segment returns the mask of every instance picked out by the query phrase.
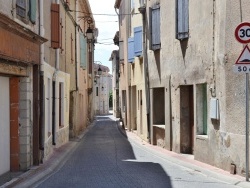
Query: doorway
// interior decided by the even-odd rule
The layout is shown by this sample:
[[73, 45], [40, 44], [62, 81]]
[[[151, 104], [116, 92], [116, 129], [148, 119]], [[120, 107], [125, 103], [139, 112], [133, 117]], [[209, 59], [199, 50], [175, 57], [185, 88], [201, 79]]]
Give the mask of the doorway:
[[189, 154], [193, 154], [194, 142], [194, 105], [193, 86], [191, 85], [187, 86], [181, 86], [180, 89], [180, 152], [182, 153]]
[[0, 126], [0, 159], [1, 157], [0, 164], [0, 175], [4, 174], [6, 172], [10, 171], [10, 97], [9, 78], [7, 77], [1, 77], [0, 75], [0, 84], [1, 88], [0, 95], [0, 121], [1, 119]]

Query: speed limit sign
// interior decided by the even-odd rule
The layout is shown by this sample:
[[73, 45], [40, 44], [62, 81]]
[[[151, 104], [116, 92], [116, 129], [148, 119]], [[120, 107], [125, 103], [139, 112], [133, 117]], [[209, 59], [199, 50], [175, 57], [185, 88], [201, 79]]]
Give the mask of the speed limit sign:
[[240, 24], [236, 27], [235, 32], [235, 36], [237, 40], [241, 43], [245, 44], [250, 42], [250, 23], [246, 22], [244, 22]]

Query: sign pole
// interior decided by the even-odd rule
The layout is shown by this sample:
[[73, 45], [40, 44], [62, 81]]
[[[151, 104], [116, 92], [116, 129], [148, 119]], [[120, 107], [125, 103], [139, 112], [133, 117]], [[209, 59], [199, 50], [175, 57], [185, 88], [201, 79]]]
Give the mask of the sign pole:
[[249, 181], [249, 93], [248, 95], [249, 91], [249, 73], [246, 73], [246, 181]]
[[237, 41], [243, 44], [244, 44], [244, 48], [240, 56], [236, 62], [235, 68], [237, 68], [236, 72], [245, 72], [246, 74], [246, 181], [249, 181], [249, 78], [250, 66], [249, 68], [250, 62], [250, 50], [247, 45], [249, 42], [250, 44], [250, 23], [248, 22], [243, 22], [238, 25], [235, 30], [235, 37]]

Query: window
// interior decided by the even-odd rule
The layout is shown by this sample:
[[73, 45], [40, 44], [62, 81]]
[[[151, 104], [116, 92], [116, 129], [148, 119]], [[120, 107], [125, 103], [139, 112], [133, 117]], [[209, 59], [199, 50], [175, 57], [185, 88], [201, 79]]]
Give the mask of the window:
[[197, 88], [196, 95], [196, 103], [197, 123], [197, 134], [200, 135], [207, 135], [207, 84], [198, 84], [196, 88]]
[[137, 56], [137, 57], [142, 55], [142, 26], [138, 27], [135, 27], [134, 30], [134, 55]]
[[134, 11], [135, 7], [135, 5], [134, 0], [131, 0], [131, 12]]
[[139, 0], [140, 6], [141, 7], [145, 5], [145, 4], [144, 0]]
[[23, 19], [28, 21], [28, 18], [31, 22], [31, 23], [35, 24], [36, 20], [37, 4], [37, 0], [16, 0], [16, 13], [18, 17], [19, 15], [19, 18], [23, 18]]
[[80, 33], [80, 64], [81, 68], [86, 69], [87, 65], [86, 61], [87, 57], [87, 43], [86, 38], [85, 38], [83, 33]]
[[64, 125], [64, 85], [61, 81], [59, 84], [59, 126], [61, 129]]
[[34, 24], [36, 22], [36, 18], [37, 6], [37, 0], [29, 0], [29, 12], [28, 13], [30, 21]]
[[16, 14], [21, 17], [24, 18], [26, 18], [26, 11], [27, 9], [26, 0], [17, 0], [16, 3]]
[[98, 96], [98, 87], [96, 87], [96, 96]]
[[71, 62], [73, 65], [74, 61], [74, 55], [73, 52], [74, 54], [73, 49], [74, 49], [73, 46], [73, 36], [71, 32]]
[[134, 60], [134, 38], [132, 37], [130, 38], [128, 38], [128, 62], [132, 63]]
[[161, 42], [160, 37], [161, 39], [160, 30], [160, 5], [158, 4], [154, 6], [155, 7], [150, 8], [151, 20], [151, 50], [156, 50], [160, 49], [161, 45]]
[[124, 42], [123, 41], [119, 41], [119, 58], [122, 63], [124, 59]]
[[122, 112], [126, 112], [126, 90], [122, 90]]
[[60, 47], [60, 9], [59, 4], [51, 4], [51, 47], [55, 49], [61, 48]]
[[47, 133], [48, 133], [47, 137], [49, 137], [50, 136], [52, 131], [51, 122], [52, 121], [51, 118], [51, 81], [48, 77], [47, 82], [47, 93], [46, 100], [47, 118], [46, 116], [47, 122]]
[[189, 37], [189, 4], [189, 0], [176, 0], [176, 6], [177, 4], [176, 13], [176, 38], [180, 40], [185, 39]]

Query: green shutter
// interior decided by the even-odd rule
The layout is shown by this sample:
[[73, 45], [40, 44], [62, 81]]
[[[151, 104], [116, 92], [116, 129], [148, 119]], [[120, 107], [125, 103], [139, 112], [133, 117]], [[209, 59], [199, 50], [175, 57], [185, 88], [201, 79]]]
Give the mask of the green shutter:
[[203, 89], [202, 87], [203, 93], [203, 134], [206, 135], [207, 135], [207, 84], [204, 84], [202, 85]]
[[84, 33], [80, 33], [80, 59], [81, 57], [80, 62], [80, 64], [81, 68], [86, 69], [87, 63], [86, 64], [87, 56], [87, 43], [86, 39], [83, 34]]
[[29, 0], [29, 10], [28, 14], [31, 22], [34, 23], [36, 22], [36, 18], [37, 6], [37, 0]]

